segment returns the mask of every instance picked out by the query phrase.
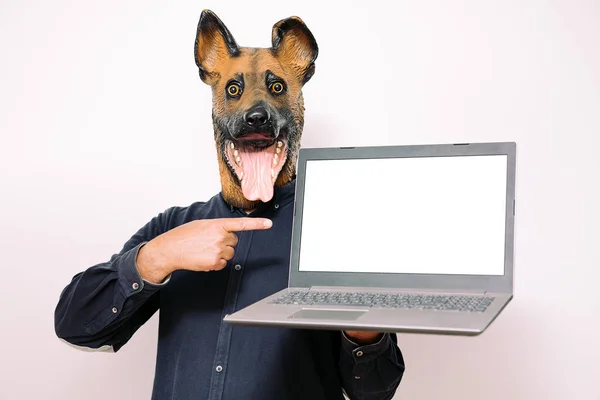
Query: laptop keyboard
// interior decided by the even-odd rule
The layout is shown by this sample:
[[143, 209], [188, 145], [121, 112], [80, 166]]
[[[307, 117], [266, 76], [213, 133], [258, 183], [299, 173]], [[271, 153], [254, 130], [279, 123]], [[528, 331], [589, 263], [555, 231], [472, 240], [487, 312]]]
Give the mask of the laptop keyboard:
[[357, 306], [375, 308], [414, 309], [423, 309], [445, 311], [484, 312], [493, 301], [494, 297], [467, 295], [430, 295], [399, 293], [340, 292], [311, 291], [290, 291], [274, 299], [269, 303], [287, 305], [317, 305], [340, 306]]

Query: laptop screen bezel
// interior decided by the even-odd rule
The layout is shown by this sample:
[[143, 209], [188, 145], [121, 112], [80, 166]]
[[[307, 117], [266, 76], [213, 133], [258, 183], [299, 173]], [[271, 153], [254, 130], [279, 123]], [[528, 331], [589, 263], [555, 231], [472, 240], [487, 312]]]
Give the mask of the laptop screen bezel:
[[[315, 286], [340, 287], [360, 287], [444, 290], [478, 292], [512, 293], [513, 289], [514, 236], [516, 156], [516, 142], [496, 142], [491, 143], [440, 144], [401, 146], [389, 146], [318, 148], [302, 148], [299, 153], [298, 160], [290, 261], [289, 286], [306, 288]], [[475, 275], [390, 273], [322, 272], [299, 270], [299, 261], [306, 166], [308, 161], [317, 160], [366, 159], [379, 158], [421, 157], [482, 156], [483, 155], [507, 155], [505, 231], [504, 275]]]

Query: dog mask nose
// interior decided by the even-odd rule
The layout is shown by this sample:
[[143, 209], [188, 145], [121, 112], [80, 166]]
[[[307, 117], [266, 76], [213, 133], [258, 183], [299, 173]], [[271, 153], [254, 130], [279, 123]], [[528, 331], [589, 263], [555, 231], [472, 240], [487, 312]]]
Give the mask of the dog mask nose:
[[270, 120], [270, 116], [268, 112], [265, 108], [261, 106], [257, 106], [247, 111], [244, 115], [244, 119], [247, 125], [254, 127], [259, 127], [264, 125]]

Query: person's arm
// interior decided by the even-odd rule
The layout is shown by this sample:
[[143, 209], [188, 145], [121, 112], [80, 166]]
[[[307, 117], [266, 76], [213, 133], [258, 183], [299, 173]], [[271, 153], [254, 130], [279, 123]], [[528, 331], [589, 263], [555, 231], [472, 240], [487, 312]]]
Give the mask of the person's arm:
[[146, 243], [167, 230], [168, 222], [172, 208], [156, 216], [127, 241], [120, 252], [112, 256], [109, 261], [92, 266], [74, 276], [69, 284], [65, 287], [60, 295], [55, 311], [54, 318], [56, 335], [64, 341], [81, 349], [116, 352], [125, 345], [137, 330], [152, 317], [159, 307], [160, 288], [168, 282], [169, 277], [159, 284], [151, 283], [142, 279], [137, 267], [137, 258], [140, 250]]
[[175, 270], [212, 271], [223, 269], [234, 256], [238, 239], [234, 232], [249, 230], [269, 229], [273, 224], [270, 220], [262, 218], [194, 219], [184, 224], [180, 215], [175, 215], [175, 206], [154, 218], [134, 235], [124, 246], [122, 250], [107, 262], [93, 266], [75, 276], [67, 287], [62, 292], [55, 311], [55, 330], [58, 337], [73, 345], [94, 350], [108, 350], [117, 351], [126, 344], [133, 335], [159, 308], [160, 288], [168, 282], [170, 274]]
[[346, 332], [342, 331], [339, 367], [345, 393], [350, 400], [388, 400], [392, 399], [402, 379], [405, 369], [404, 359], [401, 351], [397, 345], [397, 335], [390, 333], [379, 334], [375, 340], [366, 340], [362, 341], [356, 337], [350, 337]]

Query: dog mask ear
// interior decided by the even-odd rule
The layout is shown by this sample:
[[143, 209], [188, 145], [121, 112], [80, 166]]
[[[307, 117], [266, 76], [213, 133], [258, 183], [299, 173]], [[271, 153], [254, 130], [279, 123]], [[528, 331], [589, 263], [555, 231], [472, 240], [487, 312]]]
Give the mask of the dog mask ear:
[[291, 17], [278, 22], [273, 26], [272, 33], [272, 46], [278, 58], [284, 63], [293, 67], [303, 85], [313, 76], [315, 68], [314, 62], [318, 54], [318, 47], [315, 38], [301, 19], [297, 17]]
[[196, 64], [199, 69], [199, 74], [202, 81], [208, 84], [212, 84], [219, 77], [219, 73], [215, 71], [217, 66], [228, 58], [238, 56], [240, 52], [239, 47], [230, 32], [220, 19], [211, 10], [203, 10], [200, 17], [197, 29], [194, 51]]

